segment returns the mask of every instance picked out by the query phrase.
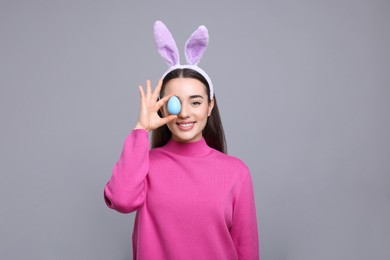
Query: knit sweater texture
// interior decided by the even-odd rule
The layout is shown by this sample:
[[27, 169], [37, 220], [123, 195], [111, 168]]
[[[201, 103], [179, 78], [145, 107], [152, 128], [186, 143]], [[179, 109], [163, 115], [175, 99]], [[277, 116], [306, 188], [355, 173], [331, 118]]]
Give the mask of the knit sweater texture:
[[258, 234], [252, 179], [249, 170], [242, 161], [211, 148], [206, 143], [204, 139], [190, 143], [182, 143], [171, 140], [163, 147], [150, 149], [148, 134], [145, 130], [134, 130], [126, 138], [120, 158], [114, 167], [112, 175], [104, 190], [105, 200], [107, 206], [122, 213], [136, 212], [132, 241], [133, 251], [133, 260], [154, 260], [165, 259], [169, 260], [204, 259], [216, 260], [251, 259], [259, 259]]

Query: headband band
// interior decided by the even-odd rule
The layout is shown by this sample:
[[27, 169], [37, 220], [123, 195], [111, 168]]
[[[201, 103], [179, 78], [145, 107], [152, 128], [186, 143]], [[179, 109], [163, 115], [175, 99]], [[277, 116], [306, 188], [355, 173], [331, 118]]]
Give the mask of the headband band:
[[154, 25], [154, 37], [157, 49], [160, 54], [168, 64], [169, 68], [163, 75], [162, 78], [163, 78], [170, 72], [176, 69], [191, 69], [198, 72], [205, 78], [208, 83], [210, 91], [210, 100], [213, 100], [214, 96], [214, 90], [212, 82], [210, 78], [206, 72], [197, 65], [202, 57], [207, 47], [209, 38], [208, 31], [205, 26], [201, 26], [196, 30], [192, 34], [187, 41], [185, 45], [185, 56], [187, 63], [186, 65], [181, 65], [179, 52], [175, 41], [172, 35], [166, 26], [160, 21], [156, 21]]

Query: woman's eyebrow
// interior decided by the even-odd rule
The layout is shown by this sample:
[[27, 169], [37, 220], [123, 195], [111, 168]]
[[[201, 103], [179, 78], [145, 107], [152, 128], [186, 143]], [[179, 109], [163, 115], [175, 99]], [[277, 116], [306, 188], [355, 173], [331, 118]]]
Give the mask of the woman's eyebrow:
[[204, 97], [200, 95], [192, 95], [188, 98], [192, 99], [196, 98], [200, 98], [204, 99]]

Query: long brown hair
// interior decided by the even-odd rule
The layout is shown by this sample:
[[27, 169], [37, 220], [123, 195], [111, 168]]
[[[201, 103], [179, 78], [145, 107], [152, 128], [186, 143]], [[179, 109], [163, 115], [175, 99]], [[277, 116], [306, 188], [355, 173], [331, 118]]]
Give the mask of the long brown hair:
[[[227, 149], [225, 137], [216, 99], [214, 94], [214, 107], [208, 119], [205, 127], [202, 132], [207, 145], [223, 153], [227, 153]], [[209, 86], [207, 81], [201, 74], [194, 70], [186, 68], [182, 69], [177, 69], [170, 72], [164, 77], [160, 93], [160, 97], [164, 95], [164, 90], [167, 83], [171, 80], [177, 78], [191, 78], [196, 79], [203, 83], [206, 88], [209, 103], [211, 102], [210, 97], [210, 91]], [[152, 131], [151, 147], [154, 148], [164, 146], [170, 139], [172, 134], [166, 124]], [[162, 117], [160, 110], [158, 114]]]

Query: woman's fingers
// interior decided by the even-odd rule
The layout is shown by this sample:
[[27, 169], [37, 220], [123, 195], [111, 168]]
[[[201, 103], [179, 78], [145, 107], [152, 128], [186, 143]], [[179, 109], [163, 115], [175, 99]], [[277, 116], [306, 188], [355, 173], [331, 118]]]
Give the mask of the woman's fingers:
[[152, 81], [148, 80], [146, 82], [147, 93], [146, 91], [146, 96], [148, 99], [151, 98], [152, 93], [151, 86], [151, 82]]
[[167, 101], [175, 94], [171, 94], [162, 98], [156, 103], [157, 107], [156, 107], [158, 111], [166, 102], [167, 104]]
[[156, 101], [158, 100], [162, 85], [162, 81], [161, 78], [158, 82], [158, 84], [155, 89], [152, 96], [153, 100], [157, 100]]
[[153, 130], [177, 118], [177, 115], [169, 115], [165, 117], [160, 117], [157, 112], [164, 106], [173, 95], [173, 94], [164, 97], [158, 100], [162, 86], [162, 80], [159, 80], [158, 84], [152, 93], [151, 81], [147, 79], [146, 84], [146, 92], [142, 85], [139, 85], [138, 88], [140, 95], [140, 112], [138, 121], [136, 126], [139, 128], [142, 128], [148, 131]]
[[145, 94], [142, 86], [140, 85], [139, 84], [138, 88], [140, 95], [141, 103], [145, 98]]
[[161, 117], [161, 121], [162, 125], [164, 125], [177, 118], [177, 115], [169, 115], [169, 116], [162, 118]]

